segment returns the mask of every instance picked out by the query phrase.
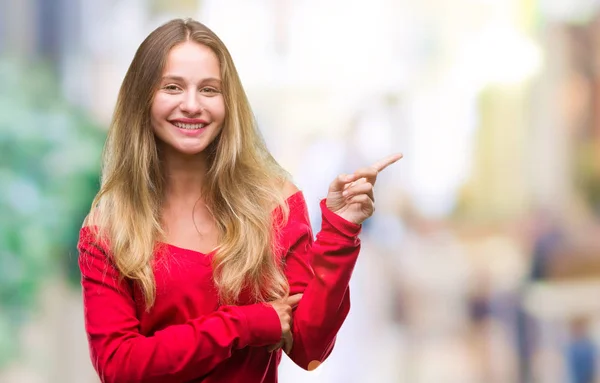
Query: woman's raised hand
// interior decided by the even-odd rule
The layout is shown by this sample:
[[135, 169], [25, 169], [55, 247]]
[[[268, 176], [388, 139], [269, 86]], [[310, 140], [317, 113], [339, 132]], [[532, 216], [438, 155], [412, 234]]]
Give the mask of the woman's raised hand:
[[360, 224], [372, 215], [375, 208], [373, 190], [378, 174], [387, 167], [401, 159], [403, 155], [398, 153], [389, 156], [379, 161], [368, 167], [359, 169], [352, 174], [343, 174], [338, 176], [330, 185], [326, 201], [327, 208], [348, 221], [358, 224]]

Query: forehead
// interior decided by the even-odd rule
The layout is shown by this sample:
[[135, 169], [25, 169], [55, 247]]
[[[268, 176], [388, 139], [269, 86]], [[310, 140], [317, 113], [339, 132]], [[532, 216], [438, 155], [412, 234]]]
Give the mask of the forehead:
[[173, 47], [168, 54], [163, 72], [163, 76], [178, 76], [187, 78], [204, 77], [211, 77], [220, 78], [220, 68], [219, 61], [215, 53], [207, 46], [194, 42], [187, 41]]

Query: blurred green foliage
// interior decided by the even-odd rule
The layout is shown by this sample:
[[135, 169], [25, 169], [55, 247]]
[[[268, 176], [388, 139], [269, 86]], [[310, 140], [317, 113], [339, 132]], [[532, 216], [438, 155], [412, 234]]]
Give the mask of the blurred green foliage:
[[100, 153], [105, 135], [82, 111], [68, 104], [61, 95], [61, 88], [49, 65], [0, 58], [0, 161], [0, 367], [18, 353], [18, 327], [35, 311], [35, 301], [42, 284], [52, 277], [66, 275], [76, 288], [79, 280], [76, 245], [80, 226], [98, 186]]

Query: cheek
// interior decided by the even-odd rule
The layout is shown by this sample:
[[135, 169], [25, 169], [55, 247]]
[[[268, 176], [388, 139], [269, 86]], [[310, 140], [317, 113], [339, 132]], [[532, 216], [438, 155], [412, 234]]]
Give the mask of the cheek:
[[166, 105], [165, 100], [157, 96], [153, 101], [151, 105], [150, 112], [150, 125], [153, 132], [159, 136], [161, 136], [161, 126], [164, 122], [168, 115], [167, 109]]
[[150, 113], [150, 118], [153, 125], [154, 125], [154, 122], [157, 118], [158, 111], [157, 110], [156, 104], [153, 102], [151, 106]]
[[225, 117], [226, 113], [226, 110], [224, 100], [222, 97], [217, 98], [219, 99], [215, 99], [215, 101], [211, 109], [213, 114], [213, 118], [223, 121]]
[[174, 100], [159, 93], [154, 97], [151, 107], [151, 114], [152, 118], [158, 119], [163, 118], [170, 113], [173, 107]]
[[159, 97], [155, 97], [152, 102], [150, 111], [150, 115], [152, 122], [153, 122], [159, 118], [161, 113], [161, 101]]

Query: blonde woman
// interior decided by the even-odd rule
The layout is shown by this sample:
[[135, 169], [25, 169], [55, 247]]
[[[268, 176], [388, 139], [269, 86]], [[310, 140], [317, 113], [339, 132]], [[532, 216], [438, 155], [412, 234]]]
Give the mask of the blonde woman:
[[101, 186], [80, 234], [79, 246], [86, 328], [92, 361], [102, 382], [275, 382], [282, 350], [303, 369], [313, 370], [330, 354], [337, 333], [350, 308], [348, 285], [359, 250], [360, 224], [373, 213], [373, 188], [378, 172], [401, 157], [397, 154], [351, 175], [342, 175], [332, 182], [327, 198], [321, 202], [323, 226], [314, 242], [302, 193], [289, 181], [286, 173], [272, 158], [261, 139], [240, 80], [226, 47], [212, 31], [194, 20], [174, 20], [154, 30], [140, 46], [123, 81], [105, 146]]

